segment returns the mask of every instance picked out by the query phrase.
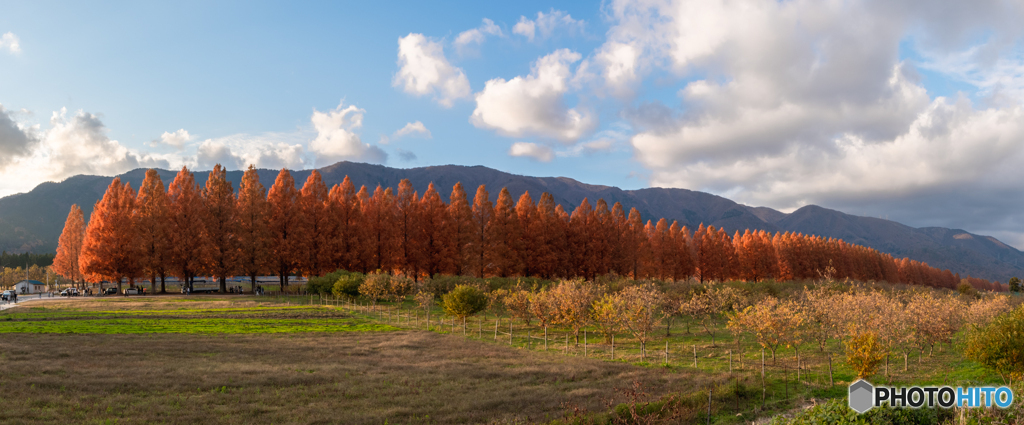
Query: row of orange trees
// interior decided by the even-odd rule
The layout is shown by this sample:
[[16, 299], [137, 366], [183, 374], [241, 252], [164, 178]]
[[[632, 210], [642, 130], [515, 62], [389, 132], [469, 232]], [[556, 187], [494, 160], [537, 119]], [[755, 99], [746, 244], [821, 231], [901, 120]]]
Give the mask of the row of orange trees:
[[[673, 280], [693, 277], [701, 281], [817, 278], [821, 270], [834, 270], [835, 277], [954, 288], [960, 276], [908, 259], [897, 259], [872, 249], [822, 237], [749, 230], [733, 234], [701, 224], [695, 231], [665, 219], [644, 222], [635, 207], [627, 213], [619, 202], [610, 207], [602, 198], [593, 205], [586, 198], [570, 214], [547, 192], [536, 203], [527, 191], [516, 202], [504, 187], [493, 204], [484, 185], [479, 186], [471, 202], [460, 182], [454, 186], [446, 203], [432, 184], [420, 195], [406, 179], [396, 188], [356, 189], [347, 176], [341, 184], [328, 188], [317, 171], [313, 171], [299, 191], [289, 171], [281, 170], [269, 192], [263, 187], [253, 166], [246, 171], [237, 194], [221, 166], [215, 166], [204, 187], [197, 185], [191, 172], [183, 167], [167, 190], [156, 171], [149, 169], [138, 193], [115, 177], [95, 209], [86, 227], [80, 207], [72, 206], [60, 240], [54, 270], [71, 280], [112, 281], [149, 277], [152, 283], [171, 275], [189, 281], [196, 275], [219, 276], [223, 287], [227, 276], [279, 275], [283, 288], [293, 272], [315, 277], [336, 269], [399, 272], [412, 276], [455, 274], [482, 276], [594, 277], [605, 274]], [[971, 283], [985, 289], [999, 289], [1000, 285], [977, 279]]]

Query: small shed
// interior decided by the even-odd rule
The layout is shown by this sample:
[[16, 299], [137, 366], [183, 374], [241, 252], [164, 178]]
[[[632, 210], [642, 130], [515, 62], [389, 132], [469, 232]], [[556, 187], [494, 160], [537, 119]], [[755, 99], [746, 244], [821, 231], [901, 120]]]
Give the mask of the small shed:
[[19, 295], [26, 294], [34, 294], [46, 292], [46, 287], [47, 285], [39, 281], [33, 280], [22, 280], [15, 285], [15, 290]]

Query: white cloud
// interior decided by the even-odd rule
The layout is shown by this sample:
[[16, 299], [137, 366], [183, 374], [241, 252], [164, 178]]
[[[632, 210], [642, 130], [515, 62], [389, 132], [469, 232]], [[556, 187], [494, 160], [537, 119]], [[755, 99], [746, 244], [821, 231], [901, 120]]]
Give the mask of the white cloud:
[[234, 154], [229, 146], [211, 139], [207, 139], [201, 143], [197, 148], [196, 161], [197, 163], [196, 170], [211, 170], [217, 163], [229, 170], [237, 170], [246, 168], [248, 164], [246, 160], [240, 156]]
[[197, 146], [195, 161], [194, 165], [199, 169], [211, 169], [213, 165], [219, 163], [229, 169], [243, 169], [252, 164], [259, 168], [276, 169], [284, 168], [293, 169], [302, 169], [314, 162], [307, 158], [309, 154], [304, 146], [304, 142], [308, 140], [311, 135], [304, 132], [284, 133], [267, 132], [259, 135], [237, 134], [205, 140]]
[[352, 160], [382, 163], [386, 161], [386, 154], [378, 147], [362, 142], [360, 136], [354, 131], [361, 127], [364, 111], [352, 105], [345, 107], [343, 102], [333, 110], [325, 112], [321, 112], [314, 110], [311, 121], [317, 132], [317, 136], [308, 146], [310, 152], [316, 155], [318, 166], [329, 165], [340, 160]]
[[154, 147], [164, 145], [172, 147], [178, 150], [184, 149], [186, 143], [192, 140], [193, 136], [189, 134], [187, 130], [183, 129], [180, 129], [172, 133], [170, 132], [164, 132], [159, 140], [154, 140], [149, 144]]
[[534, 143], [524, 142], [516, 142], [509, 148], [508, 155], [516, 157], [528, 157], [543, 162], [550, 162], [554, 157], [554, 153], [552, 148], [548, 146]]
[[561, 29], [571, 34], [576, 33], [582, 33], [585, 25], [584, 21], [574, 19], [567, 12], [551, 9], [550, 13], [538, 12], [535, 21], [522, 15], [518, 22], [513, 28], [513, 33], [521, 35], [532, 41], [539, 35], [541, 39], [549, 38], [555, 31]]
[[170, 164], [169, 157], [134, 151], [107, 137], [105, 126], [96, 115], [80, 111], [69, 119], [66, 109], [62, 108], [60, 112], [54, 112], [50, 121], [51, 128], [47, 131], [43, 143], [43, 148], [48, 154], [47, 168], [52, 179], [61, 179], [77, 174], [114, 175], [137, 168], [146, 168], [155, 167], [168, 168]]
[[534, 64], [531, 72], [527, 77], [518, 76], [508, 81], [499, 78], [488, 81], [483, 90], [475, 95], [477, 106], [470, 119], [475, 126], [494, 130], [506, 136], [517, 137], [532, 135], [572, 142], [590, 132], [598, 124], [595, 116], [583, 107], [569, 108], [565, 106], [564, 95], [570, 90], [571, 64], [580, 60], [582, 56], [567, 49], [561, 49], [539, 59]]
[[10, 53], [15, 54], [21, 52], [20, 45], [20, 39], [14, 34], [10, 32], [5, 32], [0, 38], [0, 49], [6, 48]]
[[445, 57], [441, 43], [429, 40], [424, 35], [412, 33], [399, 39], [398, 61], [399, 69], [393, 80], [393, 86], [400, 87], [407, 93], [419, 96], [432, 94], [438, 103], [446, 107], [451, 107], [456, 100], [468, 97], [470, 93], [469, 83], [462, 69], [451, 65]]
[[427, 129], [423, 123], [419, 121], [408, 123], [402, 128], [395, 132], [392, 137], [396, 139], [407, 136], [414, 135], [419, 135], [428, 139], [432, 138], [432, 135], [429, 129]]
[[491, 19], [484, 18], [481, 27], [468, 30], [461, 33], [457, 36], [453, 43], [457, 50], [461, 52], [467, 47], [471, 45], [479, 45], [483, 43], [487, 35], [502, 37], [505, 36], [500, 27], [495, 24]]

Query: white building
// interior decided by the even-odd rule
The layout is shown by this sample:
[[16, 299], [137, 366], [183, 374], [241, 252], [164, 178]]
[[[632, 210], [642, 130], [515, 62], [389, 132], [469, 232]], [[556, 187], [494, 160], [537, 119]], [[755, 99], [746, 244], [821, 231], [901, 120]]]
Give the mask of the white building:
[[35, 280], [24, 280], [15, 284], [15, 289], [16, 293], [20, 295], [25, 294], [35, 294], [40, 293], [47, 292], [46, 284]]

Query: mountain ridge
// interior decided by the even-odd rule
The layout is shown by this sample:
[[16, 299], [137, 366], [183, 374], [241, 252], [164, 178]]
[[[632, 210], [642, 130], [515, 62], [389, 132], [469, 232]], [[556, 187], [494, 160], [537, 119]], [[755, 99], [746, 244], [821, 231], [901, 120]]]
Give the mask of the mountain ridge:
[[[692, 229], [701, 223], [727, 229], [730, 233], [747, 229], [774, 232], [794, 232], [842, 239], [848, 242], [866, 246], [900, 257], [907, 257], [961, 274], [1004, 282], [1011, 276], [1024, 276], [1024, 253], [990, 236], [978, 235], [963, 230], [934, 227], [915, 228], [896, 222], [879, 218], [857, 216], [810, 204], [787, 214], [767, 207], [747, 206], [714, 194], [678, 188], [649, 188], [626, 190], [611, 186], [592, 185], [567, 177], [535, 177], [512, 174], [482, 166], [443, 165], [403, 169], [371, 164], [343, 161], [319, 169], [328, 187], [338, 183], [347, 175], [357, 187], [365, 185], [371, 190], [379, 184], [384, 187], [396, 187], [402, 179], [408, 178], [420, 194], [432, 181], [443, 199], [447, 200], [453, 185], [460, 181], [471, 198], [480, 184], [486, 185], [493, 202], [502, 187], [506, 187], [515, 200], [527, 190], [536, 202], [542, 192], [551, 192], [557, 203], [570, 212], [586, 197], [593, 202], [602, 197], [610, 206], [619, 201], [627, 209], [636, 207], [644, 220], [676, 220]], [[28, 192], [0, 198], [0, 250], [12, 252], [54, 252], [70, 204], [79, 204], [88, 218], [96, 201], [100, 199], [113, 177], [76, 175], [59, 182], [45, 182]], [[117, 176], [137, 190], [144, 177], [145, 169], [135, 169]], [[278, 170], [259, 169], [260, 181], [269, 189], [276, 177]], [[312, 170], [292, 170], [297, 187], [301, 187]], [[226, 174], [236, 189], [244, 171], [236, 170]], [[169, 185], [177, 171], [157, 170], [165, 184]], [[209, 171], [194, 172], [197, 184], [205, 184]]]

